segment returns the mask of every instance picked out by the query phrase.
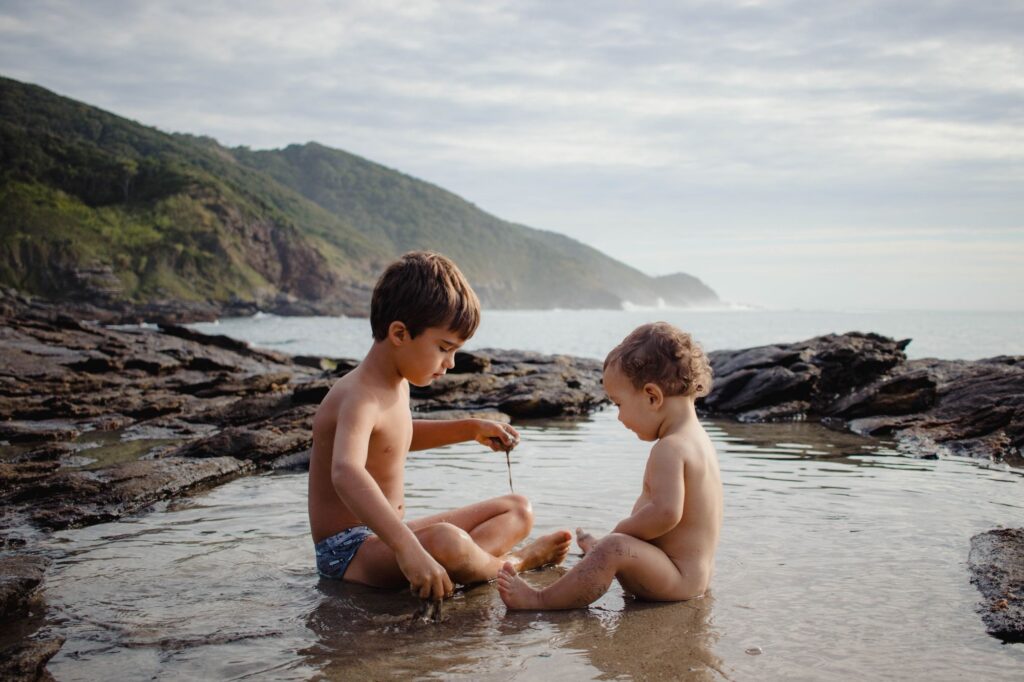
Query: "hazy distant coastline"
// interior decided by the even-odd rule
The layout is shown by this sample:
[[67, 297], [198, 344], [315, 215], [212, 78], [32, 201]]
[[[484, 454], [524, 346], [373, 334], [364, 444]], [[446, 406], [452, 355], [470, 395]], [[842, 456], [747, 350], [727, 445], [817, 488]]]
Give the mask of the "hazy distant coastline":
[[510, 309], [620, 309], [623, 304], [685, 306], [719, 304], [718, 293], [695, 277], [682, 273], [652, 277], [570, 237], [501, 220], [441, 188], [351, 154], [312, 142], [266, 151], [224, 147], [211, 138], [165, 133], [37, 87], [0, 77], [0, 135], [4, 149], [0, 177], [0, 285], [53, 300], [70, 301], [146, 319], [196, 320], [266, 311], [284, 315], [366, 315], [373, 281], [387, 262], [408, 250], [433, 249], [451, 255], [466, 273], [486, 307]]

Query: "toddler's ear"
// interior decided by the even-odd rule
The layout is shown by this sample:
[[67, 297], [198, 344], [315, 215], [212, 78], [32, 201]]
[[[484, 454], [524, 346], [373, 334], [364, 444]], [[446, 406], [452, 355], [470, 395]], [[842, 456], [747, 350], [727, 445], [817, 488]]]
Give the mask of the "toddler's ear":
[[659, 408], [663, 402], [664, 398], [664, 394], [660, 387], [653, 383], [646, 383], [643, 388], [644, 394], [647, 399], [650, 406], [655, 409]]

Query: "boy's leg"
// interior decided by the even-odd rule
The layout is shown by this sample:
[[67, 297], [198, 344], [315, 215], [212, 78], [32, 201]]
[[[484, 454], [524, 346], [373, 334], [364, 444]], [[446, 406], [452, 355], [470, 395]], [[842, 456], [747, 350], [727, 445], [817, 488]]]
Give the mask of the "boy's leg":
[[[499, 558], [486, 551], [477, 544], [467, 531], [450, 523], [441, 522], [414, 530], [419, 542], [448, 572], [453, 581], [463, 584], [470, 584], [487, 581], [496, 577], [504, 562], [508, 561], [519, 570], [528, 570], [552, 563], [559, 563], [567, 555], [571, 539], [568, 532], [560, 531], [541, 537], [518, 552]], [[399, 587], [407, 582], [400, 570], [394, 552], [376, 536], [371, 536], [360, 547], [345, 573], [345, 580], [380, 587]]]
[[582, 560], [564, 576], [543, 590], [535, 590], [517, 575], [513, 566], [506, 563], [498, 577], [499, 593], [509, 609], [565, 609], [582, 608], [595, 601], [607, 591], [612, 579], [617, 577], [626, 590], [640, 598], [655, 601], [678, 601], [696, 596], [693, 585], [688, 585], [672, 560], [656, 546], [628, 535], [614, 533], [591, 545]]
[[410, 521], [408, 525], [414, 532], [426, 527], [440, 523], [448, 523], [466, 531], [477, 545], [493, 556], [502, 557], [529, 534], [533, 523], [533, 515], [531, 506], [527, 498], [521, 495], [510, 494], [480, 502], [457, 509]]

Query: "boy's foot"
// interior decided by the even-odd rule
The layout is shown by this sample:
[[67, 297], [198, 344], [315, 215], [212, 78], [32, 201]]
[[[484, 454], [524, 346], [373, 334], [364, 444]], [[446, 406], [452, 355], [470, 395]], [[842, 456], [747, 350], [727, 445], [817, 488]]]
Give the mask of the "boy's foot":
[[509, 610], [541, 609], [540, 593], [529, 586], [523, 579], [518, 576], [514, 567], [511, 562], [505, 562], [497, 575], [497, 585], [500, 597]]
[[559, 564], [567, 557], [571, 543], [571, 534], [567, 531], [563, 530], [542, 536], [521, 550], [516, 552], [508, 557], [513, 563], [514, 568], [521, 572], [534, 569], [551, 564]]
[[598, 538], [580, 528], [576, 529], [577, 544], [583, 552], [585, 554], [589, 553], [598, 542]]

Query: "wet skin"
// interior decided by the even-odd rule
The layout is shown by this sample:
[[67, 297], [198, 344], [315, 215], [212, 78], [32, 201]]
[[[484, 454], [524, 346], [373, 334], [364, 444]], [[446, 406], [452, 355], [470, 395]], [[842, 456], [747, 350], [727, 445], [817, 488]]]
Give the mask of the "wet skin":
[[692, 397], [666, 396], [651, 383], [637, 390], [616, 367], [608, 368], [603, 382], [611, 400], [619, 407], [619, 420], [642, 440], [654, 442], [644, 473], [642, 492], [635, 503], [630, 516], [622, 520], [610, 534], [599, 539], [577, 528], [577, 541], [585, 556], [567, 575], [543, 590], [535, 590], [518, 576], [514, 565], [506, 562], [498, 578], [499, 592], [508, 609], [565, 609], [586, 607], [605, 593], [613, 579], [618, 579], [625, 591], [641, 599], [656, 601], [679, 601], [702, 595], [711, 580], [722, 515], [722, 490], [718, 464], [713, 445], [697, 419]]
[[408, 584], [420, 598], [440, 599], [453, 593], [453, 581], [468, 584], [493, 579], [506, 561], [521, 571], [564, 560], [572, 537], [566, 530], [544, 536], [514, 554], [510, 551], [529, 534], [534, 516], [527, 498], [519, 495], [508, 495], [404, 523], [404, 467], [408, 451], [434, 448], [473, 439], [494, 450], [512, 448], [520, 436], [510, 424], [474, 419], [448, 421], [412, 420], [409, 404], [409, 383], [426, 386], [454, 366], [454, 354], [464, 341], [443, 328], [430, 328], [413, 338], [399, 321], [391, 325], [387, 339], [375, 343], [361, 365], [334, 384], [321, 404], [315, 417], [309, 483], [309, 517], [314, 542], [359, 524], [367, 524], [375, 533], [359, 548], [343, 579], [382, 588]]

